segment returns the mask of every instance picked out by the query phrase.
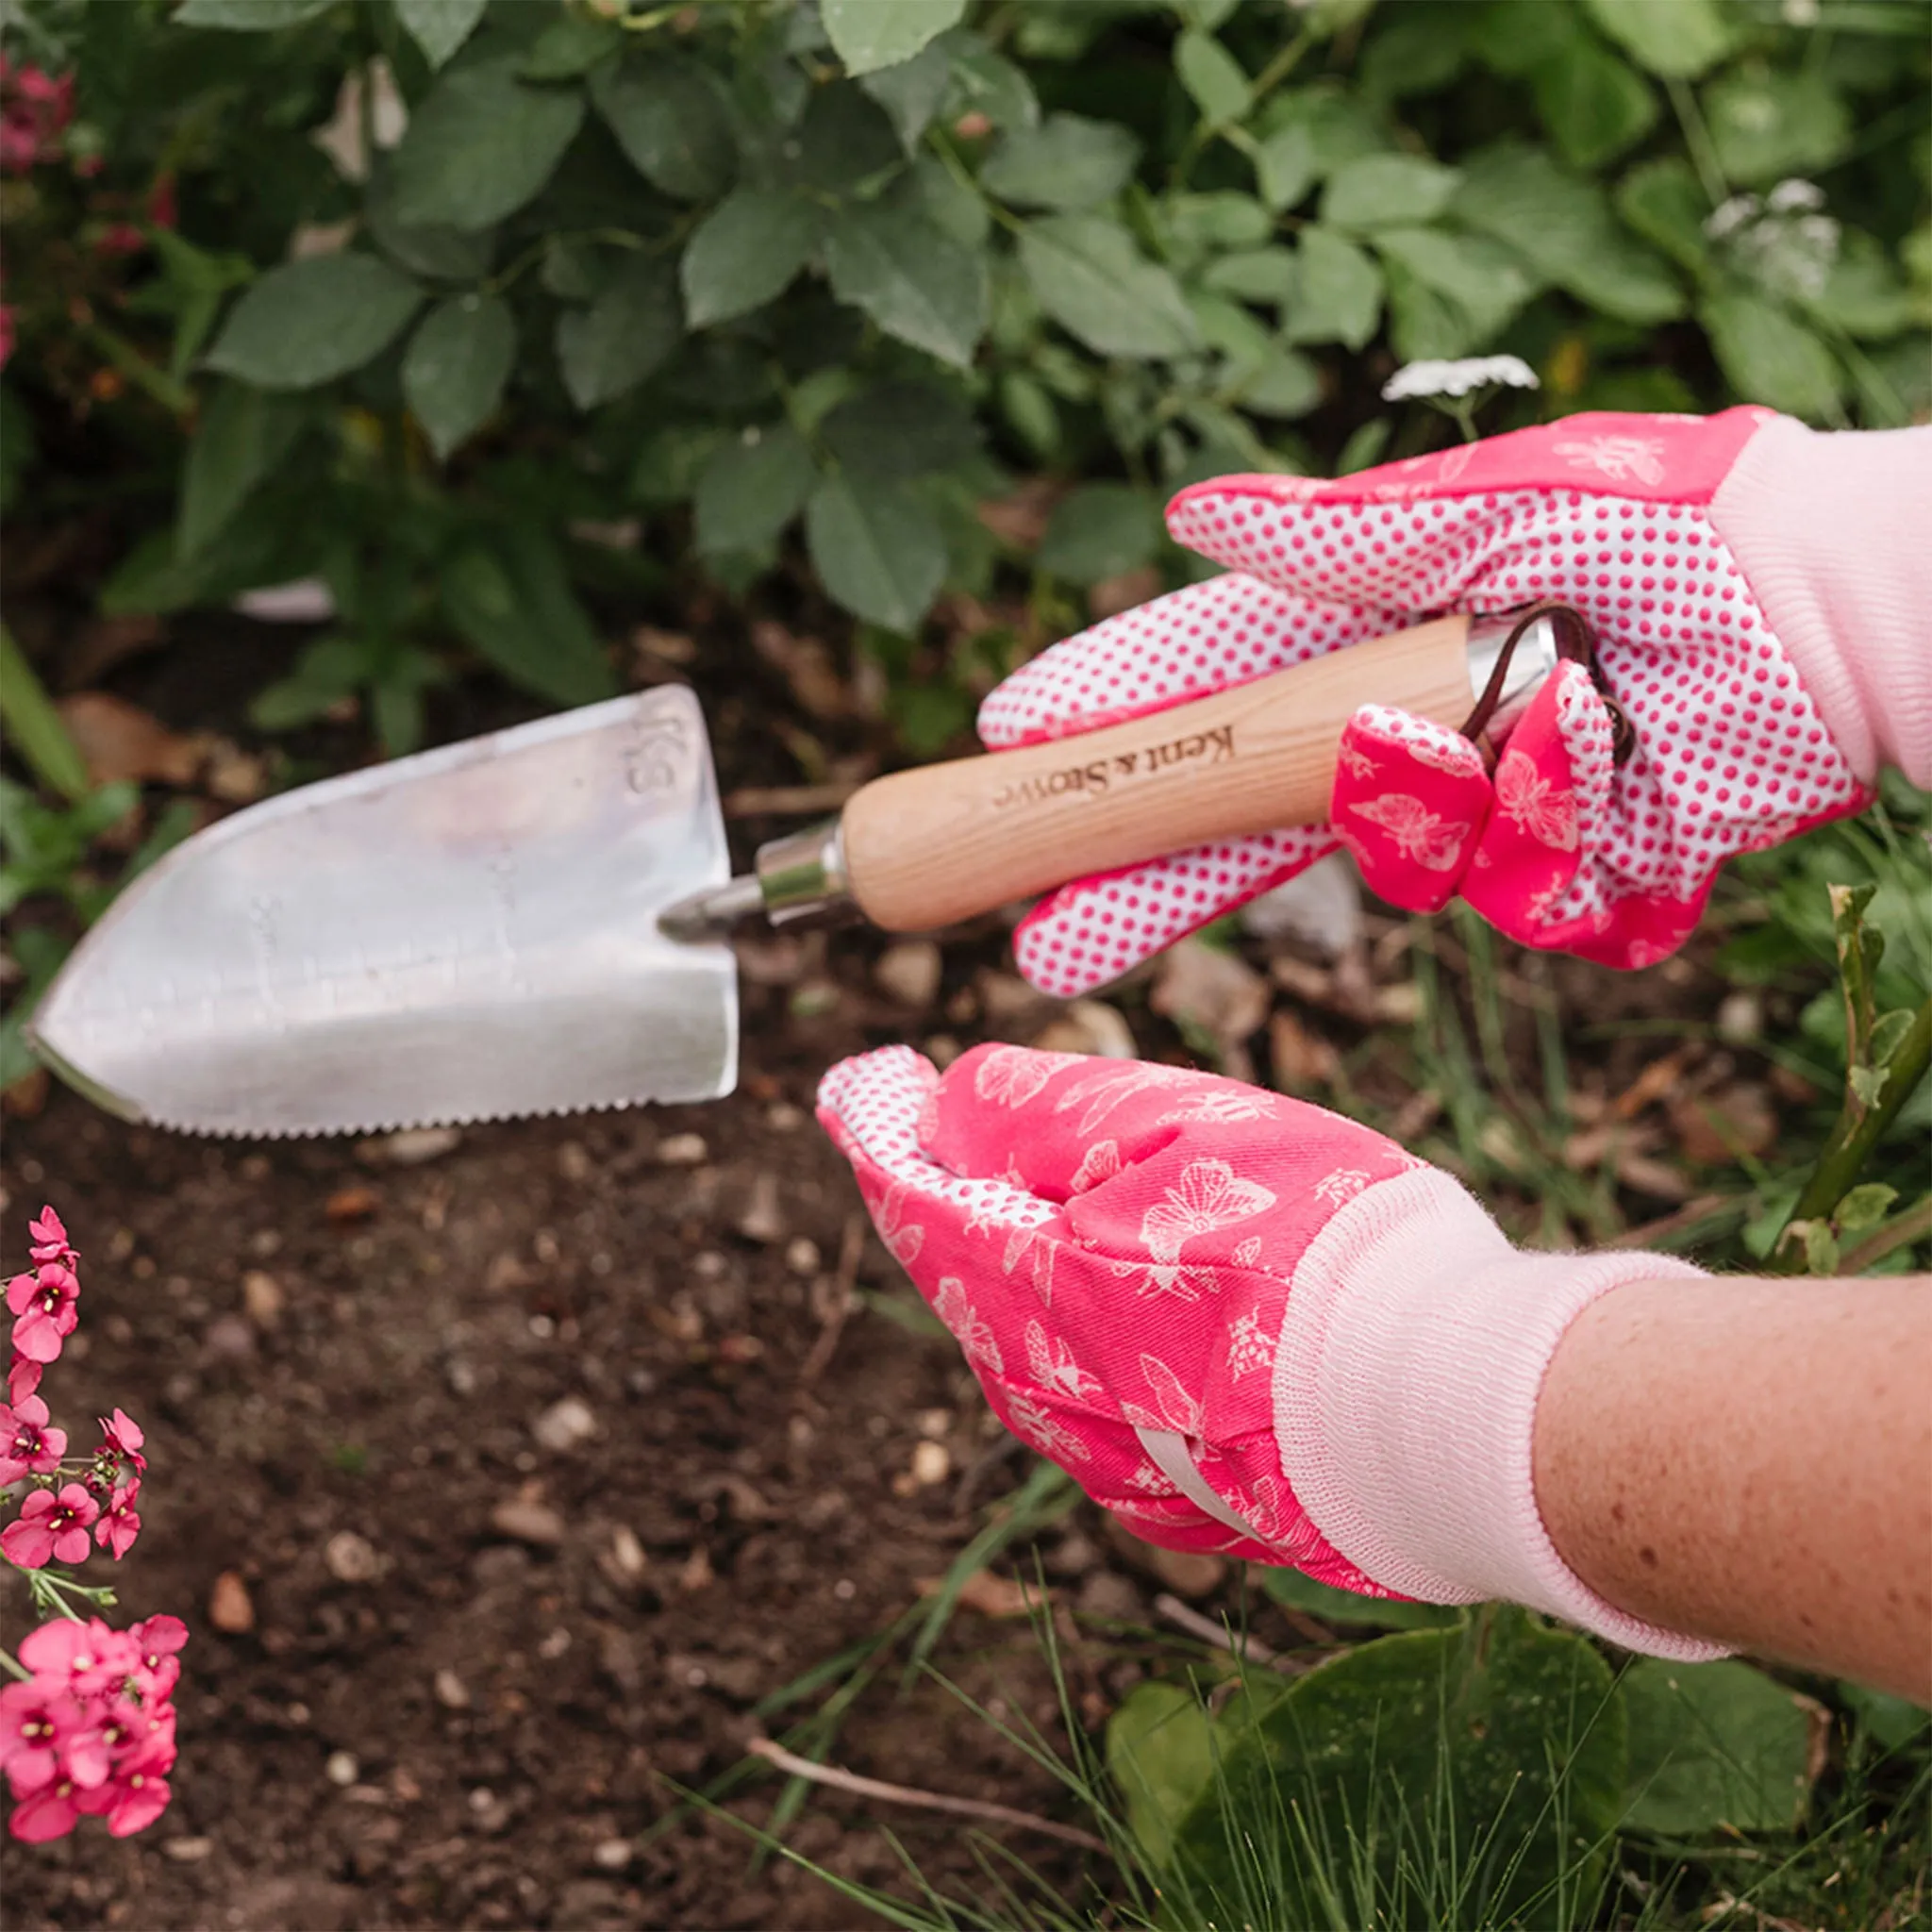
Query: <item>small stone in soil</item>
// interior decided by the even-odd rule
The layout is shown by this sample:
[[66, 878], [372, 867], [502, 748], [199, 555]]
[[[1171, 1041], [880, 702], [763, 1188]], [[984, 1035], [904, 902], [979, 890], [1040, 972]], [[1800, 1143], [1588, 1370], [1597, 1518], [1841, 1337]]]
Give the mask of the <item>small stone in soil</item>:
[[679, 1569], [677, 1578], [680, 1590], [687, 1593], [693, 1593], [706, 1588], [715, 1579], [708, 1547], [701, 1544], [693, 1549]]
[[939, 944], [927, 940], [912, 940], [892, 944], [880, 956], [874, 968], [874, 980], [890, 997], [905, 1007], [922, 1010], [930, 1006], [939, 991], [944, 964]]
[[938, 1068], [942, 1070], [959, 1058], [963, 1049], [958, 1040], [954, 1035], [941, 1033], [929, 1036], [923, 1044], [925, 1055]]
[[345, 1789], [356, 1784], [359, 1776], [359, 1766], [354, 1755], [344, 1750], [339, 1750], [330, 1754], [325, 1764], [325, 1776], [333, 1785]]
[[951, 1470], [951, 1457], [942, 1442], [928, 1440], [918, 1442], [913, 1449], [910, 1472], [915, 1484], [921, 1487], [930, 1487], [945, 1481]]
[[207, 1837], [183, 1837], [164, 1840], [161, 1848], [166, 1856], [180, 1863], [197, 1862], [208, 1857], [214, 1848], [213, 1839]]
[[226, 1634], [244, 1634], [254, 1629], [256, 1621], [254, 1606], [245, 1582], [238, 1571], [225, 1570], [217, 1576], [211, 1589], [208, 1604], [208, 1619], [215, 1628]]
[[444, 1667], [436, 1672], [433, 1681], [434, 1693], [439, 1704], [447, 1709], [458, 1710], [468, 1708], [472, 1701], [470, 1690], [462, 1679], [454, 1670]]
[[558, 1150], [557, 1164], [559, 1174], [568, 1181], [581, 1183], [591, 1178], [593, 1172], [593, 1164], [591, 1157], [580, 1141], [567, 1141]]
[[942, 1439], [952, 1426], [953, 1419], [951, 1411], [939, 1407], [923, 1410], [916, 1419], [916, 1425], [920, 1436], [936, 1441]]
[[499, 1533], [516, 1541], [538, 1547], [557, 1547], [564, 1539], [564, 1524], [558, 1512], [542, 1504], [521, 1497], [506, 1499], [491, 1511], [491, 1524]]
[[382, 1566], [378, 1554], [368, 1541], [355, 1532], [344, 1530], [330, 1536], [325, 1549], [325, 1561], [331, 1574], [342, 1582], [360, 1583], [372, 1580], [379, 1574]]
[[737, 1232], [746, 1240], [763, 1245], [774, 1245], [785, 1237], [785, 1224], [780, 1206], [777, 1176], [766, 1170], [755, 1177], [748, 1200], [737, 1223]]
[[427, 1126], [404, 1129], [358, 1143], [357, 1156], [368, 1164], [405, 1167], [425, 1164], [453, 1151], [461, 1143], [461, 1130], [452, 1126]]
[[368, 1219], [375, 1213], [379, 1205], [379, 1197], [372, 1188], [352, 1186], [337, 1190], [328, 1196], [325, 1206], [325, 1218], [337, 1224], [347, 1224]]
[[682, 1133], [668, 1136], [658, 1142], [655, 1157], [660, 1166], [695, 1166], [703, 1163], [708, 1158], [708, 1148], [703, 1137], [695, 1133]]
[[1087, 1615], [1108, 1622], [1137, 1623], [1142, 1620], [1144, 1612], [1140, 1595], [1130, 1581], [1116, 1571], [1099, 1569], [1088, 1575], [1082, 1583], [1075, 1602], [1077, 1609]]
[[809, 1277], [817, 1274], [822, 1264], [821, 1251], [815, 1242], [807, 1237], [800, 1236], [793, 1239], [787, 1246], [785, 1257], [787, 1267], [792, 1273], [804, 1277]]
[[242, 1284], [244, 1310], [248, 1319], [258, 1328], [267, 1331], [278, 1327], [284, 1305], [283, 1291], [275, 1275], [258, 1269], [245, 1272]]
[[627, 1867], [632, 1857], [632, 1848], [628, 1840], [621, 1839], [608, 1839], [598, 1843], [592, 1853], [592, 1861], [604, 1871], [622, 1871]]
[[627, 1525], [619, 1525], [612, 1533], [609, 1553], [612, 1566], [625, 1578], [634, 1581], [643, 1576], [648, 1566], [648, 1557], [641, 1542], [634, 1531]]
[[1155, 1548], [1151, 1552], [1151, 1567], [1167, 1586], [1184, 1598], [1204, 1598], [1220, 1585], [1227, 1572], [1224, 1558], [1210, 1555]]
[[597, 1432], [596, 1420], [589, 1406], [575, 1395], [563, 1397], [544, 1410], [532, 1425], [532, 1433], [541, 1446], [555, 1453], [566, 1453], [593, 1439]]
[[206, 1357], [212, 1361], [244, 1362], [256, 1353], [256, 1333], [250, 1324], [240, 1315], [226, 1314], [215, 1319], [207, 1329], [204, 1339]]
[[774, 1132], [794, 1132], [804, 1122], [806, 1117], [802, 1109], [786, 1102], [776, 1102], [770, 1107], [766, 1114], [766, 1123]]
[[1065, 1052], [1106, 1058], [1132, 1058], [1138, 1050], [1130, 1030], [1118, 1009], [1104, 1002], [1091, 999], [1072, 1002], [1065, 1013], [1052, 1022], [1031, 1042], [1040, 1051]]

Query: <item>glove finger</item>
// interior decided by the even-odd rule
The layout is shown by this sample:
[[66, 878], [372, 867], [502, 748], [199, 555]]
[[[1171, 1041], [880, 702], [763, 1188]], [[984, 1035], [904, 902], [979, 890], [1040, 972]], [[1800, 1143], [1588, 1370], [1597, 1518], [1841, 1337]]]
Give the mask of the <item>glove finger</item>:
[[978, 733], [989, 749], [1010, 748], [1137, 717], [1325, 654], [1391, 629], [1400, 620], [1382, 610], [1323, 605], [1237, 572], [1167, 594], [1064, 639], [1030, 660], [989, 693], [978, 713]]
[[934, 1158], [923, 1146], [923, 1129], [930, 1129], [940, 1077], [932, 1063], [905, 1045], [887, 1047], [837, 1063], [822, 1079], [817, 1094], [817, 1117], [858, 1174], [861, 1194], [889, 1250], [909, 1270], [922, 1253], [928, 1223], [935, 1218], [950, 1226], [970, 1223], [1018, 1231], [1038, 1227], [1055, 1218], [1056, 1208], [1001, 1172], [962, 1173]]
[[1494, 806], [1461, 891], [1469, 903], [1502, 932], [1530, 946], [1550, 947], [1555, 932], [1580, 919], [1586, 924], [1606, 906], [1601, 880], [1589, 862], [1591, 834], [1609, 811], [1614, 764], [1612, 726], [1607, 710], [1582, 666], [1564, 664], [1541, 689], [1510, 735], [1493, 774]]
[[1341, 735], [1331, 809], [1331, 829], [1356, 858], [1367, 887], [1391, 903], [1417, 912], [1433, 912], [1447, 905], [1474, 853], [1491, 807], [1491, 783], [1476, 747], [1454, 730], [1393, 708], [1371, 705], [1357, 710]]
[[1135, 867], [1073, 881], [1043, 900], [1016, 928], [1013, 941], [1016, 966], [1027, 982], [1056, 998], [1074, 998], [1109, 982], [1192, 931], [1299, 874], [1334, 848], [1335, 841], [1326, 826], [1291, 827], [1183, 851]]

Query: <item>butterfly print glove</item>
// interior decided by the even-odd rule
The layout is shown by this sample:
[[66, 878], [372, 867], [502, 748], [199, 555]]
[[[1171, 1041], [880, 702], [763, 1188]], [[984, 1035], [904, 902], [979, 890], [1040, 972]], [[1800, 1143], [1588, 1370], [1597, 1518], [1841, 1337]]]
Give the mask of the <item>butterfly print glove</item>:
[[[1167, 511], [1173, 536], [1229, 573], [1103, 623], [1047, 650], [989, 694], [978, 725], [990, 748], [1056, 738], [1158, 709], [1456, 608], [1497, 612], [1553, 598], [1581, 609], [1596, 630], [1603, 678], [1635, 733], [1631, 755], [1616, 761], [1611, 713], [1583, 667], [1564, 664], [1516, 724], [1492, 774], [1477, 748], [1454, 731], [1374, 704], [1358, 711], [1343, 737], [1329, 824], [1234, 841], [1062, 887], [1018, 928], [1015, 956], [1027, 979], [1059, 997], [1083, 992], [1345, 843], [1374, 891], [1408, 908], [1433, 911], [1457, 892], [1511, 938], [1630, 968], [1665, 957], [1693, 929], [1721, 862], [1864, 806], [1875, 773], [1872, 725], [1836, 655], [1830, 602], [1792, 591], [1787, 534], [1761, 506], [1765, 480], [1835, 462], [1932, 473], [1932, 431], [1886, 457], [1887, 436], [1820, 437], [1762, 408], [1738, 408], [1710, 419], [1592, 413], [1329, 481], [1281, 475], [1227, 476], [1184, 490]], [[1891, 625], [1932, 715], [1919, 599], [1903, 578]], [[1924, 575], [1924, 544], [1903, 535], [1911, 499], [1902, 486], [1887, 489], [1898, 570]], [[1864, 625], [1868, 608], [1840, 596], [1838, 621]], [[1777, 622], [1754, 586], [1777, 589]], [[1805, 678], [1787, 646], [1804, 640]], [[1832, 696], [1827, 724], [1811, 688]]]
[[976, 1047], [941, 1074], [909, 1048], [893, 1046], [841, 1063], [821, 1084], [819, 1117], [850, 1160], [879, 1233], [955, 1337], [1002, 1421], [1147, 1541], [1302, 1569], [1322, 1581], [1364, 1593], [1462, 1604], [1499, 1595], [1561, 1615], [1630, 1647], [1690, 1659], [1721, 1653], [1631, 1619], [1589, 1590], [1561, 1560], [1542, 1527], [1531, 1480], [1531, 1423], [1543, 1372], [1567, 1324], [1597, 1295], [1626, 1281], [1698, 1272], [1665, 1257], [1520, 1255], [1461, 1185], [1373, 1131], [1319, 1108], [1196, 1071], [1003, 1046]]

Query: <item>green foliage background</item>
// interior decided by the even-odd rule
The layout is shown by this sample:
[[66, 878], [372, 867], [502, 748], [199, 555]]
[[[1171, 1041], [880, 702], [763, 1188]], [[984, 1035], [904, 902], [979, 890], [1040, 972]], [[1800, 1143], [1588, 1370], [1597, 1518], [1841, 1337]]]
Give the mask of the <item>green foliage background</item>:
[[[1425, 408], [1387, 414], [1378, 390], [1397, 361], [1507, 349], [1542, 375], [1515, 420], [1589, 408], [1704, 409], [1757, 399], [1822, 424], [1900, 425], [1932, 404], [1927, 113], [1932, 10], [1918, 0], [863, 0], [654, 6], [612, 0], [19, 0], [6, 13], [8, 53], [78, 79], [69, 153], [100, 158], [88, 179], [50, 166], [7, 184], [8, 285], [22, 341], [5, 379], [6, 491], [16, 516], [35, 510], [34, 449], [76, 441], [114, 474], [138, 544], [105, 591], [109, 611], [173, 610], [317, 572], [332, 586], [341, 623], [258, 707], [258, 723], [288, 727], [358, 691], [391, 750], [419, 738], [422, 690], [468, 652], [548, 703], [582, 703], [616, 688], [591, 607], [660, 585], [662, 563], [691, 557], [734, 591], [803, 551], [824, 591], [876, 633], [912, 636], [945, 590], [984, 594], [1015, 568], [1079, 586], [1154, 562], [1179, 577], [1158, 511], [1176, 485], [1225, 469], [1343, 470], [1429, 445], [1444, 428]], [[1040, 471], [1077, 480], [1033, 553], [991, 534], [973, 508]], [[137, 208], [162, 178], [175, 182], [180, 225], [105, 269], [93, 247], [104, 193]], [[641, 547], [584, 541], [640, 519]], [[931, 738], [964, 720], [942, 705]]]

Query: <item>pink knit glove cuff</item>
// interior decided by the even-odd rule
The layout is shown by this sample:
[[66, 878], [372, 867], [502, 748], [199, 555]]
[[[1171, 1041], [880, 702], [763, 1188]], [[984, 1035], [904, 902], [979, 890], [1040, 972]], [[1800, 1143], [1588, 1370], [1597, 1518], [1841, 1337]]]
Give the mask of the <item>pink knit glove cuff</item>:
[[1728, 1655], [1725, 1647], [1665, 1631], [1619, 1610], [1588, 1587], [1561, 1558], [1544, 1528], [1533, 1488], [1533, 1422], [1543, 1379], [1564, 1331], [1596, 1297], [1633, 1280], [1700, 1276], [1701, 1270], [1654, 1253], [1587, 1257], [1517, 1252], [1460, 1184], [1438, 1170], [1421, 1168], [1382, 1181], [1346, 1204], [1307, 1246], [1295, 1267], [1274, 1361], [1274, 1413], [1283, 1473], [1311, 1522], [1338, 1553], [1390, 1590], [1430, 1602], [1463, 1603], [1500, 1597], [1549, 1612], [1632, 1650], [1692, 1662]]

